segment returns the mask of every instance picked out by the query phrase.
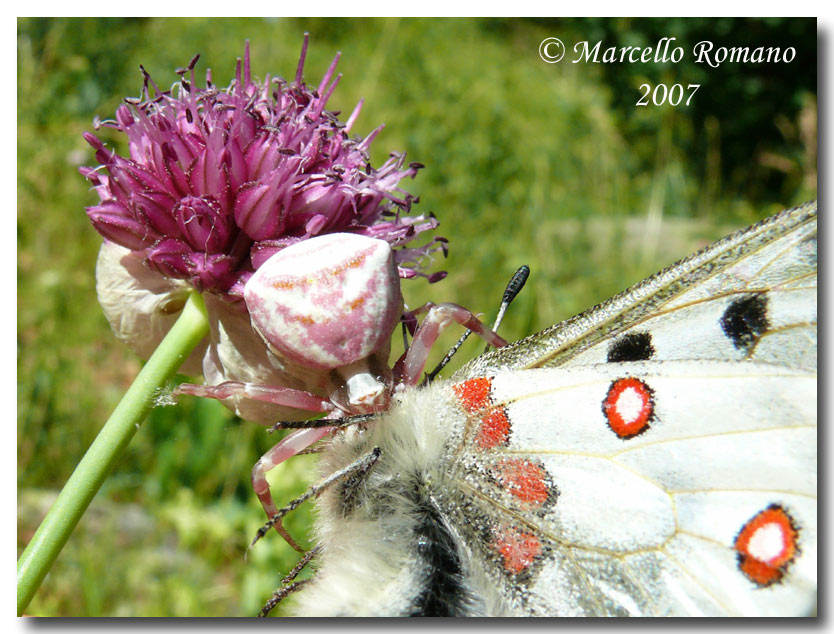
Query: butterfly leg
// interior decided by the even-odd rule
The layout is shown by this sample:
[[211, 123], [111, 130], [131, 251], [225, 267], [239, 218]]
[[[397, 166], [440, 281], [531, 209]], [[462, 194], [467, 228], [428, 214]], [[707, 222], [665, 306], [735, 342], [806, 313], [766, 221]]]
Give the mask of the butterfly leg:
[[[309, 421], [289, 421], [276, 423], [270, 431], [277, 429], [301, 428], [287, 436], [259, 459], [253, 467], [251, 477], [254, 490], [267, 516], [271, 518], [277, 514], [278, 510], [274, 503], [266, 474], [275, 467], [289, 458], [302, 452], [335, 429], [357, 424], [372, 419], [374, 415], [360, 415], [337, 418], [338, 414], [334, 411], [327, 418]], [[303, 552], [286, 531], [279, 519], [274, 526], [277, 532], [297, 551]]]
[[429, 351], [436, 341], [441, 331], [453, 323], [457, 323], [469, 329], [495, 348], [506, 347], [507, 342], [484, 324], [470, 311], [458, 305], [450, 303], [435, 304], [430, 302], [414, 310], [411, 316], [426, 312], [428, 313], [418, 328], [408, 350], [395, 365], [395, 375], [403, 385], [409, 386], [417, 384], [428, 360]]
[[[378, 446], [349, 465], [333, 473], [284, 507], [275, 511], [270, 518], [258, 531], [250, 546], [254, 546], [272, 527], [279, 525], [283, 517], [310, 498], [319, 494], [334, 483], [348, 478], [353, 482], [357, 482], [370, 470], [380, 457], [381, 450]], [[300, 552], [304, 552], [289, 540], [288, 543]]]
[[266, 617], [275, 606], [290, 594], [296, 591], [312, 580], [310, 579], [305, 579], [296, 582], [294, 581], [297, 576], [310, 561], [322, 551], [320, 545], [311, 549], [282, 580], [279, 588], [275, 590], [270, 598], [263, 606], [258, 615], [260, 617]]

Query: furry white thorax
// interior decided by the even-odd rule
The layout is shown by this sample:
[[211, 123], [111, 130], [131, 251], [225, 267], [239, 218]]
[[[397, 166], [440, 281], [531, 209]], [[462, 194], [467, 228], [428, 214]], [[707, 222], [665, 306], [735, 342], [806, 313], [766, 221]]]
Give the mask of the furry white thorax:
[[[298, 615], [332, 616], [347, 615], [362, 616], [408, 614], [413, 608], [413, 600], [421, 591], [420, 585], [430, 571], [417, 552], [418, 542], [413, 538], [420, 519], [420, 511], [410, 493], [415, 486], [428, 495], [456, 490], [447, 469], [449, 448], [459, 441], [462, 432], [459, 413], [448, 396], [448, 384], [439, 382], [425, 388], [409, 389], [396, 395], [389, 411], [363, 429], [352, 428], [336, 436], [322, 455], [320, 469], [325, 476], [353, 462], [376, 447], [381, 449], [380, 459], [357, 486], [357, 503], [347, 517], [343, 513], [343, 488], [338, 483], [322, 494], [317, 503], [316, 541], [324, 546], [313, 582], [294, 598]], [[475, 611], [495, 614], [503, 610], [498, 594]], [[472, 571], [468, 561], [463, 561], [469, 581], [480, 586], [480, 575]]]

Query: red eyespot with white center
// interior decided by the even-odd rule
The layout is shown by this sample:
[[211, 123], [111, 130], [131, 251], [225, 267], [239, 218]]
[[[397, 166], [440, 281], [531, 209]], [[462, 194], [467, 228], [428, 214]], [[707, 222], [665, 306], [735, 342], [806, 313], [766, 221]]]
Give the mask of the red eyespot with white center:
[[795, 557], [798, 550], [798, 531], [790, 515], [780, 506], [774, 504], [751, 518], [742, 528], [736, 538], [734, 546], [738, 553], [740, 569], [745, 576], [757, 585], [765, 587], [781, 580], [787, 567]]
[[479, 449], [486, 450], [506, 445], [509, 440], [511, 425], [505, 407], [492, 405], [492, 379], [483, 377], [469, 380], [453, 385], [452, 389], [458, 398], [460, 405], [467, 413], [480, 415], [479, 426], [475, 438], [475, 444]]
[[629, 439], [645, 431], [649, 426], [654, 414], [653, 392], [649, 386], [637, 378], [629, 377], [616, 380], [612, 382], [602, 405], [602, 411], [610, 428], [621, 438]]

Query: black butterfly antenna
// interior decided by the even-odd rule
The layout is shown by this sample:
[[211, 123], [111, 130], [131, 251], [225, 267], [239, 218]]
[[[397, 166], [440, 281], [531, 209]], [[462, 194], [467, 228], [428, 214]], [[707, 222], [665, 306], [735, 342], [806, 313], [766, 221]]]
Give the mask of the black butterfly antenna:
[[[529, 276], [530, 272], [529, 266], [523, 265], [515, 271], [504, 291], [500, 307], [494, 323], [492, 327], [492, 331], [497, 331], [511, 302], [513, 301], [523, 288]], [[447, 353], [437, 366], [431, 372], [426, 374], [426, 383], [433, 381], [436, 376], [448, 363], [461, 346], [471, 334], [472, 331], [467, 329], [457, 342]], [[490, 349], [488, 344], [483, 351], [486, 352]]]

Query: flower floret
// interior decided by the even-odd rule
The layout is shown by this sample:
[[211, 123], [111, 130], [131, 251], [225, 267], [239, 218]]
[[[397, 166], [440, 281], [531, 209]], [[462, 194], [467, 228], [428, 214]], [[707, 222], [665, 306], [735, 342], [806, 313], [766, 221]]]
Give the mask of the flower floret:
[[437, 228], [434, 218], [408, 216], [416, 197], [399, 187], [400, 180], [415, 177], [422, 164], [405, 162], [404, 155], [394, 154], [378, 169], [371, 168], [368, 150], [382, 125], [363, 138], [351, 138], [349, 133], [364, 103], [360, 101], [345, 123], [325, 108], [342, 75], [334, 75], [339, 58], [337, 54], [315, 91], [302, 82], [308, 40], [306, 35], [294, 82], [267, 76], [262, 83], [252, 80], [248, 42], [243, 59], [238, 59], [235, 78], [226, 90], [214, 87], [209, 69], [204, 88], [197, 88], [195, 77], [196, 58], [177, 72], [181, 78], [168, 90], [161, 90], [143, 67], [142, 97], [128, 100], [117, 108], [114, 120], [96, 122], [96, 128], [109, 127], [127, 135], [129, 157], [120, 157], [91, 132], [83, 136], [95, 151], [98, 168], [85, 167], [80, 170], [97, 192], [101, 201], [86, 211], [94, 226], [108, 240], [142, 254], [147, 267], [165, 276], [185, 280], [200, 291], [212, 290], [234, 301], [248, 278], [271, 255], [292, 243], [325, 233], [348, 232], [383, 239], [392, 245], [401, 277], [428, 276], [421, 271], [423, 261], [446, 242], [438, 237], [422, 247], [404, 247], [422, 232]]

